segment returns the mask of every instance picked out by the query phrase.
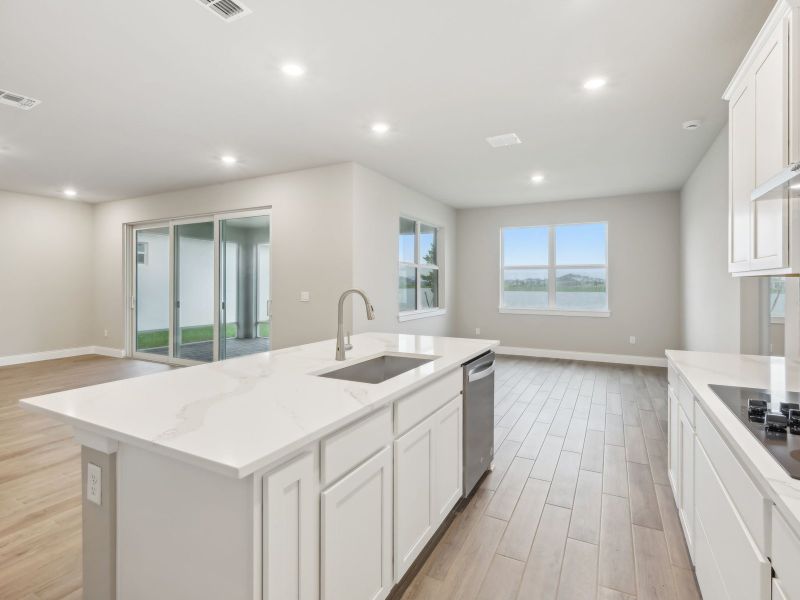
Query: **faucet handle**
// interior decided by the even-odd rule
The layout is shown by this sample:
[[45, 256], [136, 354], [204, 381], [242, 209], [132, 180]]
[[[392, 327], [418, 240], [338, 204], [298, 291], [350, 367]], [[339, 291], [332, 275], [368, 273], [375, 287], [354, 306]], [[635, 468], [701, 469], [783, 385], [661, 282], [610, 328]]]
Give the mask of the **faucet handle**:
[[346, 351], [352, 350], [352, 346], [350, 337], [351, 333], [348, 331], [346, 334], [346, 342], [344, 347]]

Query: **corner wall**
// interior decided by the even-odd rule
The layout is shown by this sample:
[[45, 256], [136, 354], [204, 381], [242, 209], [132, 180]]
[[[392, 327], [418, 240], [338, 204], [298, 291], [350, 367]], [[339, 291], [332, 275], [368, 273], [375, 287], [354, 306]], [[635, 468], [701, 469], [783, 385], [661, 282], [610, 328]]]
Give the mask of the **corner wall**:
[[759, 301], [758, 278], [733, 278], [728, 271], [728, 127], [725, 126], [682, 189], [680, 202], [681, 206], [682, 339], [685, 350], [733, 353], [758, 353]]
[[[435, 335], [452, 335], [455, 328], [456, 280], [456, 211], [451, 207], [432, 199], [378, 173], [358, 165], [354, 165], [353, 220], [353, 281], [355, 286], [364, 289], [375, 307], [376, 319], [370, 322], [366, 319], [364, 307], [360, 299], [353, 300], [353, 317], [355, 330], [359, 332], [368, 331], [396, 332]], [[439, 226], [444, 240], [439, 247], [443, 296], [446, 314], [402, 322], [398, 322], [398, 245], [399, 219], [401, 215]]]
[[[615, 197], [541, 203], [508, 207], [460, 210], [457, 217], [458, 287], [457, 334], [474, 338], [476, 327], [481, 329], [480, 337], [499, 339], [504, 346], [554, 351], [625, 355], [663, 360], [665, 349], [680, 347], [679, 301], [679, 197], [677, 193], [655, 193]], [[574, 317], [499, 313], [500, 231], [502, 226], [545, 225], [594, 221], [608, 221], [610, 317]], [[636, 336], [637, 344], [629, 344], [629, 336]]]
[[92, 343], [92, 303], [91, 298], [93, 266], [92, 206], [86, 203], [0, 191], [0, 223], [4, 224], [0, 242], [0, 281], [3, 292], [0, 305], [0, 357], [84, 347]]

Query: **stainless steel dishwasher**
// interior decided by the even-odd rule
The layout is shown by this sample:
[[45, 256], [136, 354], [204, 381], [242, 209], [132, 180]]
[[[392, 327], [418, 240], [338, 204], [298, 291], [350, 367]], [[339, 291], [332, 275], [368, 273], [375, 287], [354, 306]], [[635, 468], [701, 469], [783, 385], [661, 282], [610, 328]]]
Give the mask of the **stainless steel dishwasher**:
[[492, 468], [494, 449], [494, 386], [495, 352], [489, 351], [463, 365], [463, 487], [464, 497], [468, 497], [472, 492], [484, 473]]

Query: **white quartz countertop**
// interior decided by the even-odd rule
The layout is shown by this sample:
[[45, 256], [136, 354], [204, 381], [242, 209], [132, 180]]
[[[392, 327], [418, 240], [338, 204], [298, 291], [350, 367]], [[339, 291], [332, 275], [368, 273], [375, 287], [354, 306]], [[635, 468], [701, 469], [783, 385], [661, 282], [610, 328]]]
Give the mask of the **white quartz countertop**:
[[708, 386], [712, 384], [768, 389], [772, 390], [774, 399], [783, 391], [800, 391], [800, 362], [776, 357], [668, 350], [665, 354], [678, 369], [696, 396], [701, 402], [710, 418], [730, 444], [731, 448], [745, 467], [778, 507], [781, 513], [800, 535], [800, 480], [794, 480]]
[[[243, 478], [443, 375], [497, 345], [497, 341], [382, 333], [366, 333], [353, 336], [347, 362], [335, 362], [335, 339], [279, 350], [21, 400], [22, 407], [42, 412], [74, 426], [76, 430], [127, 443], [235, 477]], [[377, 385], [319, 377], [314, 375], [386, 353], [403, 353], [437, 357], [432, 361]]]

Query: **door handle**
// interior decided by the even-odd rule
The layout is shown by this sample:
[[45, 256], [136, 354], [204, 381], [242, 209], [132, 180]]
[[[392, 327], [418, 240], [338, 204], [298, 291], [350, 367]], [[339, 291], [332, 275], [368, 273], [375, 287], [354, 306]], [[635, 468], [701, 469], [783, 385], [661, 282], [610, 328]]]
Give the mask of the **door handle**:
[[468, 372], [468, 382], [472, 382], [480, 380], [489, 376], [494, 373], [495, 369], [495, 365], [493, 361], [487, 366], [482, 367], [484, 368], [477, 368], [473, 369]]

